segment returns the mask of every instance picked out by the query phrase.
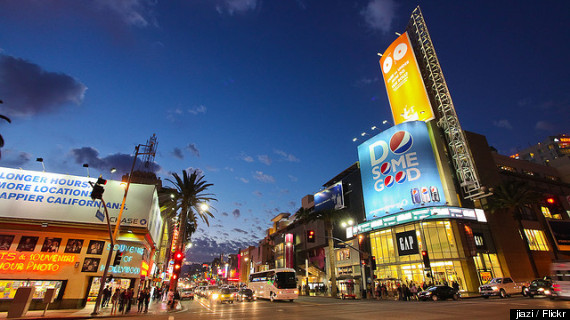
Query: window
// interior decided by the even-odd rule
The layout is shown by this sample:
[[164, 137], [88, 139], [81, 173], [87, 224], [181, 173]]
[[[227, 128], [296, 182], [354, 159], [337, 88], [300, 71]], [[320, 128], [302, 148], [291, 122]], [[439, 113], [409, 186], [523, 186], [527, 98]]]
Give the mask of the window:
[[549, 208], [544, 206], [541, 206], [541, 211], [544, 217], [547, 218], [552, 218], [552, 216]]
[[523, 168], [522, 172], [527, 175], [531, 176], [535, 176], [537, 174], [533, 172], [532, 171], [526, 170], [524, 170]]
[[512, 167], [504, 165], [498, 165], [499, 169], [503, 171], [516, 172], [516, 169]]
[[529, 243], [528, 244], [530, 249], [534, 251], [548, 251], [549, 249], [546, 238], [543, 231], [541, 230], [528, 229], [524, 229], [527, 238]]

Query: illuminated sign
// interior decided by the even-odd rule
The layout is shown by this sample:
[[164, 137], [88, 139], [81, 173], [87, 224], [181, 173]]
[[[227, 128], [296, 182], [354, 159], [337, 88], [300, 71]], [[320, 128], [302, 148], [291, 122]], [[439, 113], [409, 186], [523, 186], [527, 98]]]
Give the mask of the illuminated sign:
[[[12, 169], [0, 167], [0, 217], [98, 224], [107, 224], [97, 219], [95, 214], [100, 207], [101, 201], [91, 199], [90, 195], [92, 188], [89, 182], [96, 182], [94, 178]], [[156, 237], [157, 224], [161, 224], [158, 202], [155, 198], [156, 189], [154, 185], [131, 184], [124, 211], [122, 216], [121, 225], [143, 227], [153, 230], [153, 236]], [[108, 208], [111, 223], [116, 223], [125, 191], [120, 182], [109, 180], [105, 186], [104, 198]]]
[[420, 121], [404, 122], [386, 130], [363, 143], [358, 147], [358, 151], [361, 171], [366, 219], [371, 220], [383, 216], [426, 206], [434, 206], [446, 203], [438, 169], [436, 165], [426, 124]]
[[407, 33], [404, 33], [391, 44], [382, 56], [380, 60], [380, 64], [394, 120], [395, 125], [408, 121], [427, 121], [433, 119], [434, 115], [415, 56]]
[[76, 262], [76, 255], [72, 255], [52, 253], [34, 253], [8, 252], [2, 252], [0, 255], [0, 272], [54, 272], [59, 270], [62, 265], [68, 264], [72, 264]]
[[396, 233], [396, 240], [398, 252], [399, 256], [402, 256], [414, 254], [418, 254], [419, 250], [416, 232], [415, 230], [411, 230], [403, 232]]
[[177, 247], [178, 239], [179, 235], [179, 231], [178, 228], [175, 228], [173, 232], [172, 238], [171, 251], [171, 252], [175, 252]]
[[338, 210], [344, 208], [344, 200], [343, 193], [342, 182], [338, 182], [332, 186], [314, 195], [314, 211], [317, 212], [323, 210]]

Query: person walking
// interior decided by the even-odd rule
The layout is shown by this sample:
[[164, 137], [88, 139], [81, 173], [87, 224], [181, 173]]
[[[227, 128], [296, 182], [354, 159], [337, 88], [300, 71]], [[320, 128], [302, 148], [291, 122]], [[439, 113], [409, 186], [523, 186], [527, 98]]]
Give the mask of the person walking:
[[126, 296], [125, 294], [126, 302], [125, 313], [129, 313], [131, 309], [133, 301], [134, 292], [134, 288], [129, 288], [127, 291]]
[[120, 298], [120, 288], [117, 288], [113, 294], [111, 298], [112, 307], [111, 311], [111, 315], [115, 315], [118, 309], [119, 302]]
[[137, 299], [138, 305], [137, 305], [138, 307], [137, 312], [140, 313], [144, 310], [144, 303], [146, 291], [146, 289], [144, 289], [140, 291]]
[[418, 291], [416, 286], [413, 282], [412, 285], [410, 289], [412, 299], [415, 300], [417, 300], [417, 293]]
[[111, 290], [108, 285], [103, 290], [103, 294], [102, 292], [103, 298], [102, 303], [102, 307], [107, 307], [109, 300], [111, 296]]
[[126, 297], [127, 293], [126, 290], [121, 290], [119, 297], [119, 313], [125, 314], [124, 313], [126, 305]]
[[148, 308], [150, 300], [150, 292], [148, 288], [146, 290], [146, 294], [144, 300], [144, 313], [146, 313], [148, 312]]

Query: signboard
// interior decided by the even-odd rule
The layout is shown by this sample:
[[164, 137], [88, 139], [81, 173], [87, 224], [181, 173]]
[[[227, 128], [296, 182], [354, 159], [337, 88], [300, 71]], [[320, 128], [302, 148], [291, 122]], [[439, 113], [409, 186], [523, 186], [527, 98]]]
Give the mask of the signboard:
[[417, 239], [416, 230], [406, 231], [407, 232], [396, 233], [396, 242], [399, 256], [409, 255], [414, 254], [419, 254], [419, 249]]
[[316, 212], [324, 210], [338, 210], [344, 208], [344, 198], [343, 193], [342, 182], [338, 182], [330, 187], [314, 195], [314, 211]]
[[570, 251], [570, 221], [566, 220], [552, 220], [548, 219], [547, 221], [554, 239], [557, 246], [560, 251]]
[[380, 64], [394, 120], [395, 125], [408, 121], [428, 121], [435, 118], [416, 59], [407, 33], [404, 33], [393, 42], [384, 53], [380, 60]]
[[426, 123], [418, 121], [403, 123], [388, 129], [361, 144], [358, 148], [358, 152], [362, 179], [364, 203], [367, 220], [422, 207], [442, 205], [446, 203], [439, 172], [435, 160]]
[[[96, 182], [94, 178], [4, 168], [0, 168], [0, 217], [26, 219], [98, 224], [107, 223], [100, 220], [96, 215], [101, 203], [99, 200], [92, 200], [90, 196], [92, 188], [89, 182]], [[160, 218], [158, 204], [154, 201], [156, 190], [154, 185], [131, 184], [122, 217], [121, 226], [129, 226], [150, 228], [149, 221], [153, 221], [153, 229], [156, 229], [157, 219], [156, 214]], [[120, 181], [108, 180], [105, 186], [104, 198], [108, 208], [111, 224], [116, 223], [125, 191]]]

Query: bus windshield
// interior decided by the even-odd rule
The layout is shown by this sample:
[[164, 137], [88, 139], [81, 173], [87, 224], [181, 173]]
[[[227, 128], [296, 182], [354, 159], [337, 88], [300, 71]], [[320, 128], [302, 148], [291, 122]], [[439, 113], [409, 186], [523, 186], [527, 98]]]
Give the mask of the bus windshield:
[[278, 272], [276, 275], [275, 286], [280, 289], [292, 289], [296, 288], [296, 277], [294, 272]]

